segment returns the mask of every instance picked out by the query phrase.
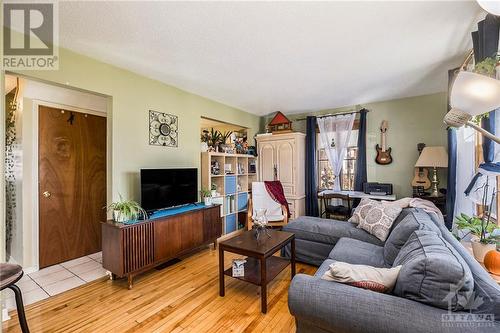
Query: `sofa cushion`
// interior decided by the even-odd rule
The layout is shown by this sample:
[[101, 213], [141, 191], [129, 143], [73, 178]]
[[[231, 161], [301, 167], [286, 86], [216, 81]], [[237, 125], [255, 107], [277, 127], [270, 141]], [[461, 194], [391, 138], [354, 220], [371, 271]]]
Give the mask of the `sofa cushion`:
[[403, 297], [434, 306], [454, 311], [463, 310], [472, 294], [474, 283], [472, 274], [467, 264], [456, 250], [436, 232], [424, 230], [417, 230], [412, 233], [394, 261], [394, 266], [403, 265], [394, 289], [394, 294]]
[[332, 264], [336, 261], [331, 259], [326, 259], [320, 266], [317, 270], [314, 276], [321, 278], [329, 269], [331, 264]]
[[419, 210], [415, 208], [403, 208], [401, 212], [395, 220], [392, 226], [391, 231], [391, 233], [394, 229], [407, 215], [417, 211]]
[[381, 203], [381, 204], [373, 206], [368, 212], [365, 219], [359, 222], [358, 227], [365, 230], [371, 234], [375, 236], [382, 241], [386, 240], [391, 230], [392, 225], [401, 212], [402, 208], [398, 206], [391, 203]]
[[400, 250], [409, 238], [412, 233], [417, 230], [426, 230], [433, 231], [439, 234], [441, 234], [440, 230], [433, 222], [427, 213], [423, 211], [406, 211], [405, 216], [391, 232], [388, 237], [384, 245], [384, 258], [387, 265], [392, 265]]
[[347, 237], [361, 240], [378, 245], [384, 244], [374, 236], [363, 230], [357, 228], [354, 224], [347, 222], [328, 219], [324, 219], [315, 217], [302, 216], [283, 226], [283, 231], [291, 232], [295, 234], [296, 239], [303, 239], [316, 242], [335, 245], [338, 240], [343, 237]]
[[[310, 241], [302, 239], [295, 239], [295, 255], [296, 261], [305, 263], [310, 264], [316, 266], [320, 266], [328, 256], [335, 245], [323, 243]], [[291, 257], [291, 245], [289, 242], [282, 250], [282, 256], [288, 259], [292, 258]]]
[[328, 258], [338, 261], [340, 261], [352, 264], [358, 264], [379, 267], [386, 267], [383, 254], [383, 247], [351, 238], [341, 238], [330, 253]]

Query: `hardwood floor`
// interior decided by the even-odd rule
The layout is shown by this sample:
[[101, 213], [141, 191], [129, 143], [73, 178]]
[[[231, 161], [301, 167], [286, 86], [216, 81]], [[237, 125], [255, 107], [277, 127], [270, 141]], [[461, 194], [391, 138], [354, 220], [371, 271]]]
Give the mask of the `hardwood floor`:
[[[287, 302], [288, 289], [290, 282], [290, 267], [284, 270], [268, 287], [268, 313], [264, 316], [260, 311], [260, 291], [258, 287], [226, 276], [226, 297], [218, 297], [218, 264], [217, 251], [206, 249], [185, 258], [181, 262], [161, 270], [154, 270], [138, 276], [132, 290], [126, 289], [126, 279], [115, 281], [101, 279], [26, 307], [27, 319], [31, 332], [271, 332], [295, 332], [295, 321], [289, 312]], [[16, 312], [11, 312], [12, 318], [3, 324], [3, 332], [20, 332]], [[316, 267], [297, 263], [297, 273], [314, 274]], [[226, 268], [230, 265], [232, 259], [239, 256], [225, 253]]]

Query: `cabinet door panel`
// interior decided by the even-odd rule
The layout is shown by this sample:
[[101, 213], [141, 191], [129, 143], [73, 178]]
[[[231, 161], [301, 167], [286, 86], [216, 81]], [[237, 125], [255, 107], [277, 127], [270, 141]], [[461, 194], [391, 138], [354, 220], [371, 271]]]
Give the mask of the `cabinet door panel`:
[[174, 257], [182, 249], [181, 234], [183, 227], [183, 222], [182, 215], [178, 217], [170, 217], [163, 221], [158, 221], [154, 222], [154, 232], [155, 242], [154, 240], [155, 253], [154, 257], [156, 261]]
[[259, 172], [261, 181], [270, 181], [274, 180], [274, 168], [276, 164], [275, 158], [275, 154], [274, 152], [275, 148], [273, 143], [266, 142], [259, 145], [259, 164], [260, 168]]
[[185, 214], [181, 216], [182, 223], [181, 242], [181, 246], [182, 250], [186, 250], [200, 246], [203, 242], [203, 233], [201, 232], [203, 229], [203, 211], [199, 211], [189, 214]]
[[277, 166], [278, 176], [278, 180], [280, 180], [285, 190], [285, 194], [293, 195], [294, 194], [294, 157], [294, 141], [279, 141], [275, 143], [276, 149]]
[[213, 240], [221, 236], [222, 230], [222, 223], [220, 215], [220, 210], [218, 206], [214, 208], [204, 210], [203, 215], [204, 220], [203, 223], [203, 241], [206, 242]]

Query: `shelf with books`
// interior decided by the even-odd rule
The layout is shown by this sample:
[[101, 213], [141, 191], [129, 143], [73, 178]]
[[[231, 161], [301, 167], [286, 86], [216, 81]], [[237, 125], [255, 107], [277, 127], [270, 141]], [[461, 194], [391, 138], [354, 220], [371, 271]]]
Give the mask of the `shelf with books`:
[[210, 189], [215, 191], [212, 202], [221, 204], [221, 212], [223, 223], [222, 230], [225, 237], [242, 230], [246, 229], [247, 214], [248, 201], [250, 193], [252, 181], [257, 181], [256, 165], [257, 159], [255, 156], [249, 155], [206, 152], [201, 154], [201, 187], [204, 189]]

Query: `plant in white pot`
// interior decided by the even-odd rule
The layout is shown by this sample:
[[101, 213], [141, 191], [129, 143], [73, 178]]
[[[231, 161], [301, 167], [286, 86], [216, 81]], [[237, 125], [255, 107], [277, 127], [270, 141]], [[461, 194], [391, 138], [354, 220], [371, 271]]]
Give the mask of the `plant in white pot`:
[[113, 215], [113, 221], [121, 223], [132, 223], [137, 221], [142, 218], [143, 219], [147, 218], [147, 214], [145, 210], [135, 201], [131, 200], [124, 200], [120, 194], [120, 200], [112, 203], [107, 207], [107, 211], [112, 211]]
[[462, 213], [461, 215], [456, 217], [456, 224], [459, 230], [465, 231], [462, 239], [466, 237], [470, 234], [472, 235], [471, 245], [474, 256], [479, 262], [483, 262], [485, 254], [490, 251], [495, 249], [500, 238], [492, 233], [496, 229], [496, 225], [490, 221], [489, 215], [481, 218], [476, 216], [470, 217]]
[[207, 206], [212, 204], [212, 198], [211, 191], [207, 189], [203, 188], [204, 189], [201, 189], [200, 193], [204, 200], [204, 204], [207, 205]]
[[212, 183], [211, 188], [211, 196], [213, 197], [217, 196], [217, 185], [214, 183]]

